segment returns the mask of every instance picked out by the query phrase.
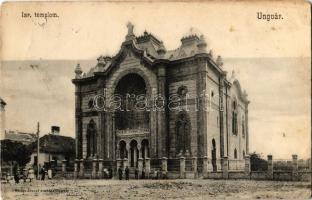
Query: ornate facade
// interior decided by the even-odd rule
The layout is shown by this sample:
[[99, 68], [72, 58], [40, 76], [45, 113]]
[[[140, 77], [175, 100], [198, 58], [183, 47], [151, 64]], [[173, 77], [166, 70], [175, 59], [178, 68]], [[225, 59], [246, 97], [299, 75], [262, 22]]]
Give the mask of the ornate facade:
[[[128, 32], [118, 54], [112, 57], [99, 56], [97, 65], [84, 74], [78, 64], [75, 72], [77, 76], [73, 80], [76, 90], [76, 108], [75, 112], [76, 126], [76, 159], [104, 159], [104, 165], [114, 168], [119, 165], [142, 168], [148, 165], [151, 169], [162, 168], [161, 159], [168, 159], [168, 171], [174, 170], [174, 159], [181, 158], [196, 158], [196, 170], [201, 171], [205, 169], [216, 171], [222, 170], [224, 157], [237, 168], [244, 168], [244, 158], [248, 153], [248, 105], [247, 94], [241, 88], [233, 73], [231, 77], [227, 79], [227, 72], [222, 69], [223, 62], [220, 56], [215, 59], [211, 50], [207, 51], [207, 44], [203, 36], [191, 35], [182, 38], [180, 47], [174, 50], [167, 50], [162, 42], [151, 34], [146, 32], [141, 36], [135, 36], [133, 32], [133, 25], [128, 23]], [[208, 165], [203, 161], [208, 160]]]

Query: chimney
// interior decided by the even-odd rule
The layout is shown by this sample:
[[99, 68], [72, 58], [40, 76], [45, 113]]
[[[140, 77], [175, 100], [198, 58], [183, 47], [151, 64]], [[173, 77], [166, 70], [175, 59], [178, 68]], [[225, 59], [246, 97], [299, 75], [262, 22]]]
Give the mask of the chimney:
[[51, 126], [51, 134], [55, 135], [59, 135], [60, 131], [60, 127], [58, 126]]

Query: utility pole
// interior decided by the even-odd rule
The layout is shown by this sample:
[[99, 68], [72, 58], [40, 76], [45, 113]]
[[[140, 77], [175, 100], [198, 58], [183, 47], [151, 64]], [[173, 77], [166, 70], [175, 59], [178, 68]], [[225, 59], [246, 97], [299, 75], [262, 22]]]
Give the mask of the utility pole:
[[39, 177], [39, 145], [40, 147], [39, 142], [39, 135], [40, 129], [39, 131], [40, 125], [38, 121], [37, 126], [37, 180]]

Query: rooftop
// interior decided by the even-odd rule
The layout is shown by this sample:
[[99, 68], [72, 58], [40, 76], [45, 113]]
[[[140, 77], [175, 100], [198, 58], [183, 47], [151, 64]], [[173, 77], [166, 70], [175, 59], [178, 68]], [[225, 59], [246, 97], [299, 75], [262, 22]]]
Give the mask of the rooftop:
[[29, 133], [17, 131], [7, 130], [9, 131], [5, 131], [5, 139], [8, 139], [14, 141], [20, 142], [24, 144], [29, 144], [35, 141], [37, 137], [36, 138], [36, 134], [32, 133]]
[[[75, 154], [75, 141], [73, 138], [65, 136], [48, 134], [43, 136], [39, 139], [40, 151], [40, 152], [51, 153], [64, 153]], [[37, 143], [36, 141], [31, 144], [33, 151], [36, 151], [37, 147]]]

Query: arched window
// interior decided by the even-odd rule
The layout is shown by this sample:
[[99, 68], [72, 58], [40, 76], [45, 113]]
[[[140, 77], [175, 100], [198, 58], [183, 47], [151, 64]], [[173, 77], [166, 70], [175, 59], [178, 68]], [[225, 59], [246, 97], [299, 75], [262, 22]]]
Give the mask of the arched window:
[[235, 147], [234, 152], [234, 159], [237, 159], [237, 151]]
[[149, 113], [146, 109], [145, 100], [147, 93], [147, 87], [144, 79], [140, 75], [133, 73], [129, 73], [120, 79], [116, 87], [115, 92], [116, 101], [119, 105], [117, 109], [114, 110], [116, 111], [115, 120], [116, 130], [140, 129], [145, 129], [143, 130], [149, 129], [149, 121], [150, 117]]
[[179, 87], [177, 91], [177, 95], [178, 94], [180, 98], [184, 98], [188, 92], [188, 88], [185, 86], [183, 85]]
[[92, 98], [90, 98], [88, 102], [88, 106], [90, 110], [91, 109], [94, 107], [94, 99]]
[[96, 152], [96, 124], [93, 119], [91, 119], [87, 126], [87, 157], [91, 157], [95, 156]]
[[235, 135], [237, 135], [238, 131], [237, 120], [237, 103], [235, 99], [232, 103], [232, 133]]
[[245, 151], [243, 149], [243, 156], [245, 159]]
[[186, 151], [190, 152], [190, 128], [191, 130], [189, 118], [185, 112], [181, 112], [178, 116], [176, 123], [176, 134], [177, 138], [176, 143], [176, 152], [179, 153], [186, 153]]
[[126, 147], [126, 142], [122, 140], [119, 142], [119, 155], [120, 153], [119, 158], [122, 159], [126, 158], [128, 157], [128, 153]]

